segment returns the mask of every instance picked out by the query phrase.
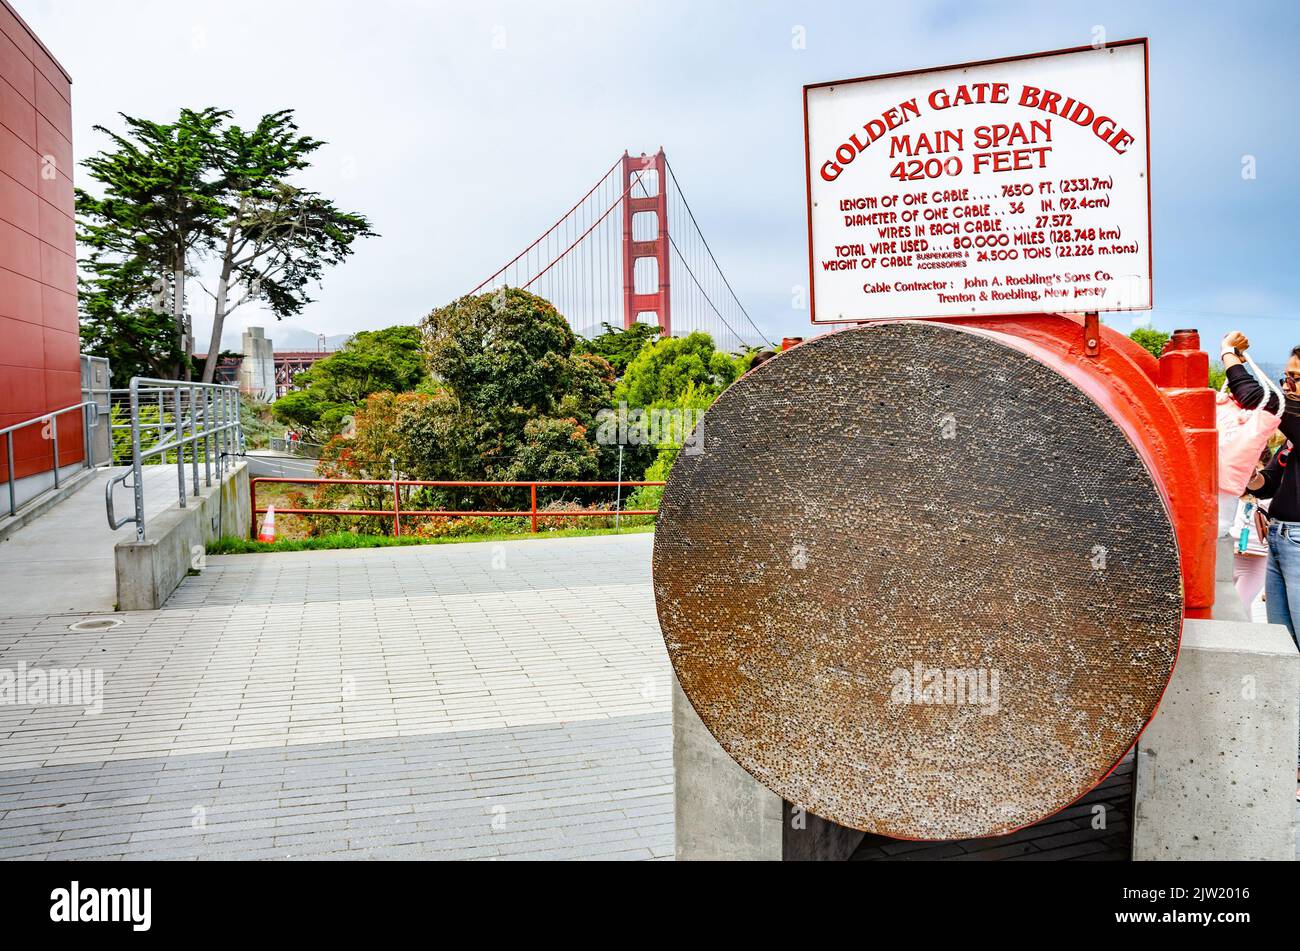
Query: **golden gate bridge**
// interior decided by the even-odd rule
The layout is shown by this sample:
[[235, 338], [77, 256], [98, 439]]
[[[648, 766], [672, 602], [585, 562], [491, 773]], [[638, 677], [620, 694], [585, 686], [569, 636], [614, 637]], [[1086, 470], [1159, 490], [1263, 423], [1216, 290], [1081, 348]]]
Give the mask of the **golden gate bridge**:
[[632, 156], [625, 152], [581, 199], [542, 234], [470, 293], [483, 293], [503, 286], [527, 290], [551, 301], [579, 335], [590, 337], [601, 332], [603, 323], [628, 328], [638, 321], [659, 326], [664, 336], [683, 336], [697, 330], [709, 333], [718, 348], [735, 352], [766, 345], [766, 337], [747, 313], [715, 257], [662, 149], [653, 156]]

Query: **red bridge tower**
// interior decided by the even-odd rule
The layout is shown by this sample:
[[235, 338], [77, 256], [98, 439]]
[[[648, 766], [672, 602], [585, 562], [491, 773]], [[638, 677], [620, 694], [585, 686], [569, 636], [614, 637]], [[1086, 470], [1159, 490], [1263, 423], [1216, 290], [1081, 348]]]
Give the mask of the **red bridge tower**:
[[[623, 203], [623, 222], [622, 253], [624, 300], [624, 328], [630, 328], [640, 316], [653, 314], [665, 337], [671, 335], [666, 163], [665, 154], [662, 148], [652, 157], [632, 157], [625, 151], [622, 160], [622, 187], [627, 196]], [[652, 260], [656, 262], [657, 291], [638, 294], [636, 285], [637, 261]], [[648, 240], [634, 240], [634, 225], [638, 215], [654, 214], [656, 226], [655, 237]], [[644, 234], [646, 229], [636, 228], [637, 232]]]

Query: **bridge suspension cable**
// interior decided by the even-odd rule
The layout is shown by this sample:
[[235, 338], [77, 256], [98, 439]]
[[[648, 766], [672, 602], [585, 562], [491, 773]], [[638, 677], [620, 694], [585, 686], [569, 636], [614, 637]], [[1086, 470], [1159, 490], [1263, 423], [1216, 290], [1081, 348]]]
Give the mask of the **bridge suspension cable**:
[[765, 337], [743, 306], [718, 262], [700, 227], [669, 162], [664, 159], [668, 173], [669, 225], [667, 236], [678, 261], [686, 270], [691, 280], [689, 284], [679, 281], [672, 285], [672, 306], [679, 326], [708, 331], [720, 348], [735, 351], [765, 345]]
[[567, 212], [495, 273], [475, 287], [471, 294], [506, 286], [526, 289], [551, 301], [579, 335], [590, 337], [602, 332], [604, 324], [627, 326], [639, 318], [665, 326], [676, 337], [698, 330], [708, 332], [720, 349], [735, 351], [764, 344], [764, 335], [750, 318], [717, 261], [662, 152], [652, 159], [621, 157]]
[[478, 293], [504, 286], [526, 289], [551, 301], [579, 335], [590, 337], [602, 332], [602, 323], [622, 326], [622, 289], [617, 276], [621, 238], [620, 220], [611, 213], [618, 207], [630, 187], [619, 189], [621, 158], [576, 203], [534, 241], [470, 293]]

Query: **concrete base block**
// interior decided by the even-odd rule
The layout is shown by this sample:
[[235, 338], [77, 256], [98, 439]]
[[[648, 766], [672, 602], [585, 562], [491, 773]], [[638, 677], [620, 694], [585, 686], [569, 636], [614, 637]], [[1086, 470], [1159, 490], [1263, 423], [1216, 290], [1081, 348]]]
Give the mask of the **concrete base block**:
[[1188, 620], [1185, 625], [1181, 653], [1161, 707], [1138, 743], [1133, 844], [1134, 860], [1294, 860], [1296, 855], [1295, 803], [1298, 721], [1300, 717], [1300, 657], [1286, 627], [1241, 622]]
[[676, 850], [677, 860], [725, 860], [796, 861], [848, 859], [861, 841], [864, 833], [823, 820], [785, 802], [751, 776], [724, 751], [703, 724], [674, 677], [672, 698]]
[[865, 837], [864, 833], [858, 830], [842, 826], [814, 815], [788, 802], [783, 802], [784, 821], [782, 837], [782, 861], [844, 861], [853, 855]]
[[188, 573], [200, 567], [206, 543], [223, 535], [248, 536], [252, 517], [247, 464], [242, 462], [210, 487], [201, 487], [200, 496], [188, 498], [186, 507], [173, 506], [146, 523], [146, 541], [125, 540], [115, 546], [117, 589], [117, 609], [123, 611], [159, 609]]

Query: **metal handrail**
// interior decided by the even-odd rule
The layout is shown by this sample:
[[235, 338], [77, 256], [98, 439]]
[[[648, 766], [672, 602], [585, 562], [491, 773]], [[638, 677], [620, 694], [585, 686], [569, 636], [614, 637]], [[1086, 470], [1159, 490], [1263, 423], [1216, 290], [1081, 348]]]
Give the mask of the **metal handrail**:
[[[166, 421], [167, 399], [171, 392], [170, 387], [140, 387], [138, 391], [140, 395], [142, 409], [144, 405], [144, 398], [148, 396], [148, 404], [151, 408], [156, 406], [158, 413], [158, 420], [154, 422], [139, 421], [140, 430], [156, 431], [160, 438], [162, 432], [173, 429], [175, 425]], [[110, 404], [109, 415], [109, 423], [110, 433], [115, 432], [130, 431], [132, 426], [130, 421], [119, 423], [112, 423], [113, 401], [114, 397], [125, 397], [129, 402], [130, 387], [123, 387], [97, 391], [108, 395]]]
[[[272, 452], [279, 452], [300, 458], [316, 458], [325, 445], [301, 440], [290, 440], [284, 437], [272, 437], [269, 441], [269, 447]], [[301, 450], [308, 448], [317, 450], [317, 456], [311, 456]]]
[[[105, 488], [106, 513], [110, 527], [116, 530], [130, 523], [135, 523], [138, 541], [145, 538], [143, 466], [147, 459], [161, 455], [165, 465], [167, 453], [176, 453], [179, 507], [187, 508], [186, 451], [188, 447], [193, 497], [200, 494], [199, 455], [202, 450], [205, 486], [211, 486], [214, 461], [219, 482], [223, 476], [230, 457], [245, 454], [238, 386], [135, 377], [130, 382], [130, 423], [132, 460], [128, 470], [108, 481]], [[126, 485], [129, 477], [133, 494], [134, 515], [116, 518], [113, 495], [116, 484]], [[158, 423], [141, 423], [141, 395], [158, 395], [160, 412]], [[157, 429], [159, 441], [147, 448], [142, 447], [141, 429]], [[166, 394], [171, 396], [172, 424], [165, 426]], [[113, 428], [126, 429], [128, 424], [119, 424]]]
[[[664, 481], [622, 480], [562, 481], [554, 480], [469, 480], [352, 479], [326, 478], [257, 477], [250, 480], [250, 490], [253, 530], [257, 529], [257, 516], [268, 511], [257, 506], [257, 484], [275, 484], [382, 486], [393, 489], [394, 509], [354, 509], [276, 508], [277, 514], [307, 516], [320, 515], [393, 517], [395, 536], [401, 537], [401, 520], [402, 516], [451, 518], [469, 516], [530, 518], [532, 532], [538, 532], [538, 517], [571, 517], [624, 516], [657, 515], [657, 510], [622, 510], [622, 492], [623, 488], [665, 486]], [[427, 488], [467, 488], [471, 487], [530, 488], [530, 508], [519, 510], [434, 510], [401, 508], [401, 489], [406, 487]], [[550, 487], [587, 488], [618, 488], [619, 500], [615, 510], [589, 510], [547, 511], [538, 508], [537, 489]]]
[[[45, 413], [22, 422], [0, 429], [0, 436], [5, 436], [9, 507], [10, 517], [17, 515], [16, 488], [17, 475], [15, 468], [13, 444], [14, 433], [27, 427], [50, 421], [53, 458], [53, 488], [60, 488], [58, 426], [58, 416], [78, 410], [82, 411], [84, 441], [83, 468], [92, 467], [89, 439], [90, 428], [97, 422], [98, 404], [93, 401], [84, 401], [77, 404]], [[87, 407], [94, 407], [95, 415], [89, 412]]]

